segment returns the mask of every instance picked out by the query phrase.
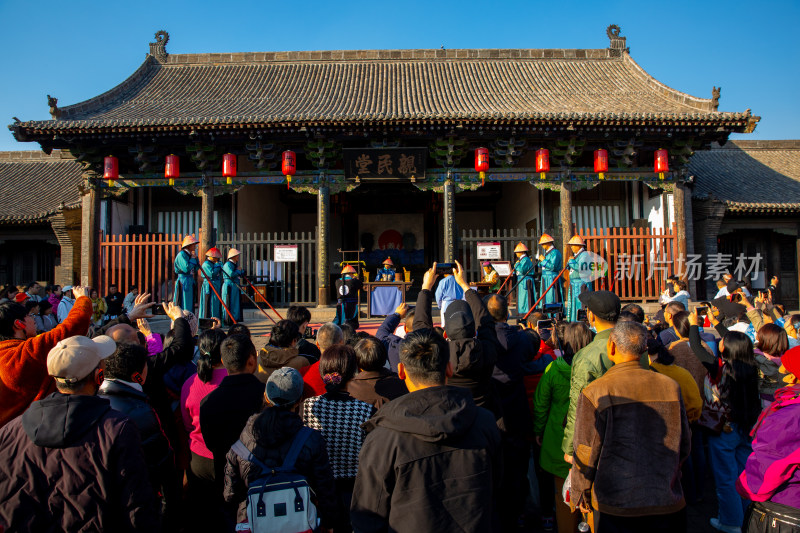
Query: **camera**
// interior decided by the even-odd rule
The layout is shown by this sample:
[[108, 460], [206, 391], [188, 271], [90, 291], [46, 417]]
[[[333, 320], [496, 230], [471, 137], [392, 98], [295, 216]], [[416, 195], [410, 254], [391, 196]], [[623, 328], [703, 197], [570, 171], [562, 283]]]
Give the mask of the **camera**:
[[311, 339], [316, 337], [316, 330], [313, 329], [307, 326], [302, 336], [302, 338], [307, 339]]
[[543, 313], [552, 315], [557, 314], [563, 314], [563, 303], [557, 302], [559, 303], [554, 303], [544, 304], [542, 310]]
[[588, 321], [587, 309], [579, 309], [577, 312], [577, 321]]
[[198, 321], [198, 328], [204, 330], [213, 328], [215, 324], [215, 321], [211, 318], [199, 318]]
[[152, 315], [157, 316], [157, 315], [161, 315], [162, 316], [167, 314], [166, 311], [166, 307], [165, 309], [164, 303], [159, 303], [152, 307]]

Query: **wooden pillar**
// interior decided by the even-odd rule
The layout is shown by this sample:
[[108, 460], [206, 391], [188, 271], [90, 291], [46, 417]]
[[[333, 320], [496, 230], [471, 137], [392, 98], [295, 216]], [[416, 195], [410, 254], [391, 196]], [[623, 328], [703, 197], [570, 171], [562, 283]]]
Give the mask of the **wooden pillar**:
[[100, 262], [99, 246], [100, 230], [100, 209], [101, 193], [95, 186], [90, 185], [87, 192], [82, 199], [81, 253], [80, 284], [83, 286], [96, 287], [99, 280]]
[[[673, 189], [674, 220], [676, 227], [676, 238], [678, 259], [685, 265], [687, 257], [686, 222], [685, 197], [685, 186], [681, 181], [677, 181]], [[686, 280], [686, 269], [684, 268], [682, 279]]]
[[562, 182], [560, 186], [560, 211], [561, 233], [561, 241], [563, 257], [567, 258], [571, 253], [567, 244], [572, 237], [573, 229], [572, 210], [571, 183], [566, 182]]
[[318, 307], [326, 307], [329, 303], [329, 268], [328, 261], [329, 227], [329, 214], [330, 192], [328, 185], [323, 183], [319, 188], [318, 197], [318, 215], [317, 224], [318, 228], [317, 247], [317, 268], [318, 290]]
[[214, 217], [214, 187], [213, 178], [206, 176], [206, 183], [201, 190], [200, 193], [202, 203], [201, 210], [201, 228], [199, 237], [200, 243], [199, 249], [197, 257], [202, 264], [206, 251], [214, 246], [214, 229], [213, 225]]
[[444, 184], [443, 197], [443, 212], [444, 234], [444, 257], [443, 262], [451, 263], [455, 260], [456, 252], [455, 219], [455, 207], [454, 203], [455, 187], [451, 179], [447, 179]]

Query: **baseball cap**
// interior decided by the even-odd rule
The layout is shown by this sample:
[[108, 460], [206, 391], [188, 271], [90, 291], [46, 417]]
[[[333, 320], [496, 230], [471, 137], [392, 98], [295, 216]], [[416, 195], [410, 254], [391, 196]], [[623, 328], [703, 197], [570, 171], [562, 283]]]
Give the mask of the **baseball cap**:
[[476, 329], [474, 317], [468, 303], [463, 300], [456, 300], [448, 305], [444, 313], [444, 328], [450, 340], [467, 339], [474, 337]]
[[781, 369], [797, 377], [800, 377], [800, 346], [796, 346], [788, 350], [782, 355], [781, 360], [782, 365]]
[[24, 304], [29, 298], [27, 294], [23, 292], [20, 292], [15, 295], [14, 299], [16, 303]]
[[579, 300], [597, 317], [608, 322], [614, 322], [618, 320], [621, 308], [621, 302], [618, 296], [611, 291], [603, 290], [597, 291], [584, 291], [578, 295]]
[[113, 354], [116, 350], [116, 343], [108, 336], [102, 335], [91, 339], [84, 336], [75, 336], [59, 341], [49, 352], [47, 358], [47, 366], [48, 374], [52, 376], [58, 381], [65, 383], [73, 383], [85, 378], [97, 367], [100, 362]]
[[274, 371], [270, 376], [266, 384], [266, 396], [270, 403], [278, 406], [295, 404], [302, 396], [304, 385], [303, 379], [301, 375], [296, 369], [289, 367], [283, 367]]
[[73, 289], [74, 288], [73, 285], [67, 285], [62, 287], [62, 292], [66, 292]]

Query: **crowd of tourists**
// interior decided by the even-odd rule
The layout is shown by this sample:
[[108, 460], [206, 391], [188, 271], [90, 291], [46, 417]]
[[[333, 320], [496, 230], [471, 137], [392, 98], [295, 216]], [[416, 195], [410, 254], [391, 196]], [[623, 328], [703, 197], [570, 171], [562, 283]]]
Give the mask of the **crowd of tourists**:
[[[687, 531], [687, 507], [702, 500], [709, 469], [715, 482], [718, 513], [710, 525], [721, 531], [800, 531], [800, 384], [800, 315], [788, 315], [775, 300], [775, 285], [756, 296], [732, 278], [721, 280], [726, 292], [707, 304], [689, 310], [682, 280], [670, 280], [659, 313], [649, 317], [638, 304], [623, 305], [614, 292], [579, 289], [568, 312], [535, 310], [515, 319], [503, 294], [477, 295], [457, 262], [442, 291], [436, 265], [425, 272], [416, 306], [401, 305], [386, 318], [373, 336], [348, 322], [322, 324], [313, 336], [307, 335], [312, 313], [298, 305], [272, 327], [266, 347], [257, 351], [248, 328], [239, 322], [224, 330], [219, 319], [202, 331], [192, 301], [163, 304], [171, 325], [167, 335], [154, 334], [147, 320], [155, 303], [132, 287], [125, 297], [114, 285], [103, 299], [91, 288], [30, 286], [3, 290], [0, 310], [0, 455], [0, 527], [5, 531], [311, 531], [508, 532], [526, 528], [560, 532]], [[435, 324], [433, 304], [443, 292], [453, 294]], [[198, 267], [192, 253], [184, 261]], [[550, 248], [539, 262], [551, 261]]]

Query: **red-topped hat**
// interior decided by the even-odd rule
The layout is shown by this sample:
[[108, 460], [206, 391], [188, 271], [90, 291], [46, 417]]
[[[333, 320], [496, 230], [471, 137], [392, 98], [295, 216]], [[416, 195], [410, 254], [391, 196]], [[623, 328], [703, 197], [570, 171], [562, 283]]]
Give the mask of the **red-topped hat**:
[[387, 257], [387, 259], [383, 261], [382, 265], [387, 265], [394, 266], [393, 262], [391, 258], [392, 257]]

